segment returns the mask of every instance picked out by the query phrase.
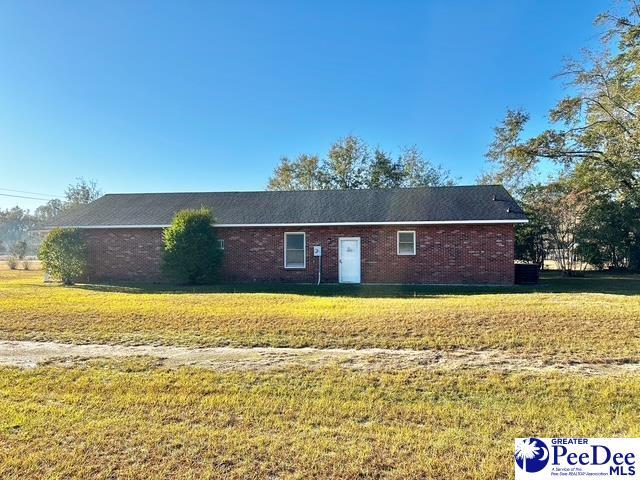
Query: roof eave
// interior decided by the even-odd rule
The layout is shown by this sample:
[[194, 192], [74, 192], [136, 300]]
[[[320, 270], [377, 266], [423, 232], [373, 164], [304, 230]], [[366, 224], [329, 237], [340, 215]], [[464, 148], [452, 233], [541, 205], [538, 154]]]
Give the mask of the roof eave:
[[[498, 220], [457, 220], [435, 221], [404, 221], [382, 222], [328, 222], [280, 223], [248, 224], [239, 223], [237, 224], [214, 224], [213, 227], [224, 228], [272, 227], [310, 227], [333, 226], [349, 226], [406, 225], [445, 225], [468, 224], [519, 224], [528, 223], [529, 219], [500, 219]], [[36, 231], [45, 231], [57, 228], [101, 229], [151, 228], [167, 228], [171, 224], [133, 224], [129, 225], [68, 225], [52, 226]]]

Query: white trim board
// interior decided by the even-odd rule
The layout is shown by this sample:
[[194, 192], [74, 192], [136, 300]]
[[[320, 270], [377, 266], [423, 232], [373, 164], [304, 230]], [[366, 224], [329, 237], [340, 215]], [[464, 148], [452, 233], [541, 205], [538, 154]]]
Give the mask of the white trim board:
[[[520, 219], [516, 220], [462, 220], [440, 221], [407, 221], [385, 222], [338, 222], [316, 223], [277, 223], [255, 224], [215, 224], [212, 226], [220, 228], [275, 227], [307, 227], [330, 226], [350, 226], [405, 225], [454, 225], [459, 224], [463, 225], [506, 224], [521, 224], [530, 222], [526, 219]], [[132, 225], [68, 225], [57, 227], [52, 227], [42, 230], [50, 230], [54, 228], [106, 229], [147, 228], [167, 228], [171, 224], [143, 225], [136, 224]]]

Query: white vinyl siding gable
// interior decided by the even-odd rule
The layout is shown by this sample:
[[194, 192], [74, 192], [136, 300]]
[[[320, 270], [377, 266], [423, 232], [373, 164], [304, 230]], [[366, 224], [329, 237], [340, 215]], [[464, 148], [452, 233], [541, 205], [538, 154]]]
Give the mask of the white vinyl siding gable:
[[397, 231], [397, 255], [416, 255], [416, 235], [415, 231]]
[[304, 232], [286, 232], [284, 235], [284, 267], [290, 269], [302, 269], [306, 268], [306, 236]]

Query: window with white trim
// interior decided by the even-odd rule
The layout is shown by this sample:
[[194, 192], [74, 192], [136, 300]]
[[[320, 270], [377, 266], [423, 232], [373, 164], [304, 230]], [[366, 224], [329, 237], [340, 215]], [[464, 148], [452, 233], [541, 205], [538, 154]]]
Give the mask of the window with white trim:
[[284, 239], [284, 264], [285, 268], [306, 268], [306, 236], [304, 232], [286, 232]]
[[397, 255], [416, 255], [416, 236], [415, 231], [397, 231]]
[[217, 240], [218, 244], [218, 249], [220, 250], [224, 250], [224, 241], [223, 239], [219, 239]]

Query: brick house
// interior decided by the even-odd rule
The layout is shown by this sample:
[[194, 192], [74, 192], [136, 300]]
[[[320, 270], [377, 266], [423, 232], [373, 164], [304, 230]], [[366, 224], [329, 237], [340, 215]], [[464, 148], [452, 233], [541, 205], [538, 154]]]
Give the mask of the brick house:
[[161, 281], [162, 233], [178, 210], [209, 207], [217, 220], [215, 226], [220, 248], [224, 250], [221, 280], [225, 282], [272, 282], [329, 283], [460, 284], [466, 283], [509, 284], [514, 283], [514, 224], [528, 222], [519, 206], [502, 186], [454, 186], [448, 187], [369, 190], [348, 190], [326, 191], [109, 194], [81, 208], [59, 215], [48, 227], [73, 227], [82, 229], [89, 251], [87, 281]]

